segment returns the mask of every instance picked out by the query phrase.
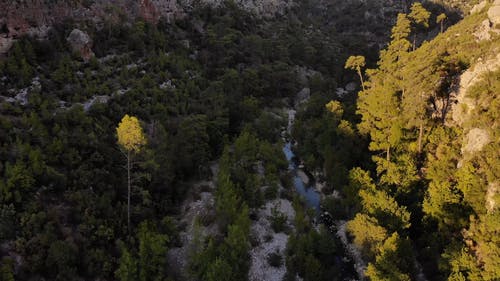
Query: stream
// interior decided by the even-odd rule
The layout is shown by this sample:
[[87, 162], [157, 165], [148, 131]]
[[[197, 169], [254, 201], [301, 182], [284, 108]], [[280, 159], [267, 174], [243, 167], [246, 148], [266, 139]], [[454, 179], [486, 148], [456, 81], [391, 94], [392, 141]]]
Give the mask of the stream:
[[288, 123], [286, 131], [284, 135], [284, 139], [285, 143], [282, 149], [285, 155], [288, 162], [288, 169], [290, 172], [293, 180], [293, 184], [297, 192], [304, 198], [306, 203], [309, 208], [314, 208], [319, 214], [320, 208], [320, 201], [321, 197], [319, 192], [315, 188], [315, 184], [314, 179], [306, 174], [299, 166], [297, 158], [292, 150], [292, 143], [293, 141], [290, 136], [295, 118], [296, 110], [292, 109], [288, 109]]
[[[346, 254], [337, 256], [338, 260], [342, 260], [343, 266], [352, 266], [359, 280], [363, 280], [365, 271], [367, 266], [359, 249], [349, 242], [347, 232], [347, 221], [335, 221], [331, 220], [331, 215], [329, 221], [324, 221], [323, 213], [320, 216], [320, 206], [321, 196], [315, 186], [315, 181], [313, 177], [308, 175], [302, 168], [293, 150], [293, 141], [290, 136], [295, 118], [296, 111], [293, 109], [288, 109], [288, 126], [283, 135], [285, 143], [282, 150], [286, 157], [288, 164], [288, 169], [293, 180], [293, 184], [295, 189], [303, 198], [307, 206], [316, 210], [316, 213], [322, 221], [341, 242]], [[419, 281], [427, 281], [420, 264], [415, 260], [415, 265], [418, 271], [416, 278]], [[349, 269], [347, 272], [348, 280], [353, 280], [356, 278], [349, 274]], [[345, 258], [352, 260], [352, 264], [346, 263]]]
[[[288, 140], [283, 147], [283, 151], [289, 164], [288, 168], [291, 174], [293, 180], [293, 184], [296, 190], [305, 200], [307, 206], [314, 209], [318, 212], [320, 211], [320, 194], [316, 190], [314, 186], [314, 180], [309, 177], [309, 182], [306, 184], [303, 179], [304, 176], [308, 176], [300, 169], [296, 159], [295, 155], [292, 150], [292, 145], [290, 140]], [[303, 173], [302, 178], [298, 173]]]
[[[299, 162], [292, 149], [293, 145], [293, 141], [290, 136], [296, 112], [294, 109], [288, 109], [288, 126], [284, 136], [285, 143], [282, 149], [288, 162], [288, 169], [290, 172], [295, 190], [303, 197], [307, 206], [316, 210], [316, 213], [321, 220], [323, 220], [320, 206], [321, 196], [315, 185], [315, 181], [313, 177], [306, 174], [304, 170], [300, 167]], [[353, 267], [359, 280], [364, 280], [364, 272], [366, 268], [366, 264], [363, 260], [361, 254], [354, 245], [350, 244], [347, 238], [346, 227], [346, 221], [338, 221], [334, 222], [330, 215], [327, 222], [323, 221], [329, 228], [331, 233], [339, 239], [343, 246], [345, 251], [344, 255], [338, 255], [337, 260], [344, 264], [343, 269], [344, 272], [348, 278], [343, 280], [355, 280], [355, 277], [351, 275], [349, 267]], [[352, 259], [352, 264], [347, 260]]]

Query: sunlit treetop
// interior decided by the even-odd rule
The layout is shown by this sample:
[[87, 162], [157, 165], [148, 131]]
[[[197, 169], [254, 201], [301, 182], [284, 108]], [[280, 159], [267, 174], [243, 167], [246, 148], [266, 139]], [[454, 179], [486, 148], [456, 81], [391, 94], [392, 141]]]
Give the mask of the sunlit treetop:
[[141, 126], [138, 119], [133, 116], [125, 115], [122, 119], [117, 128], [118, 144], [128, 152], [139, 152], [146, 143], [146, 139]]

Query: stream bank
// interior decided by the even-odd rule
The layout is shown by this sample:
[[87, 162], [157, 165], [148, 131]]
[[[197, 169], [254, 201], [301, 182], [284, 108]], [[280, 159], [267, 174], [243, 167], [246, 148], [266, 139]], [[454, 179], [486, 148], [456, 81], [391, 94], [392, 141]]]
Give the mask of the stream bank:
[[[347, 231], [347, 222], [343, 221], [334, 221], [328, 212], [323, 212], [321, 205], [321, 199], [326, 196], [321, 191], [322, 184], [317, 184], [315, 178], [307, 173], [302, 166], [293, 151], [294, 142], [290, 137], [296, 114], [296, 109], [292, 108], [288, 110], [288, 124], [286, 132], [282, 132], [284, 142], [283, 151], [289, 164], [288, 168], [289, 172], [293, 179], [293, 184], [296, 192], [302, 196], [307, 206], [316, 210], [317, 217], [314, 221], [325, 225], [332, 234], [341, 242], [344, 249], [344, 255], [337, 257], [347, 264], [352, 261], [354, 269], [359, 280], [363, 280], [366, 267], [366, 262], [364, 261], [360, 252], [354, 245], [349, 242]], [[331, 196], [338, 197], [338, 192], [334, 192]], [[319, 224], [314, 227], [318, 229]]]

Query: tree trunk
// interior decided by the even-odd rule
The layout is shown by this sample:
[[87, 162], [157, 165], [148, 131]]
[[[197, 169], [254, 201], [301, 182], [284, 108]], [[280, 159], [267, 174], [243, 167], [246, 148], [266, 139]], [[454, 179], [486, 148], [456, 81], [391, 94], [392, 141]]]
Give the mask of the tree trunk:
[[358, 67], [358, 74], [360, 78], [361, 83], [363, 91], [365, 91], [364, 80], [360, 69]]
[[127, 152], [127, 176], [128, 186], [127, 205], [127, 222], [128, 230], [128, 234], [129, 236], [131, 232], [130, 225], [130, 206], [131, 188], [131, 181], [130, 172], [131, 168], [130, 163], [130, 152]]
[[388, 163], [390, 160], [390, 145], [388, 145], [386, 152], [386, 159]]
[[418, 153], [421, 154], [422, 150], [422, 146], [423, 130], [423, 120], [420, 124], [419, 130], [418, 145]]
[[445, 20], [441, 21], [441, 33], [443, 33], [444, 25], [444, 21]]

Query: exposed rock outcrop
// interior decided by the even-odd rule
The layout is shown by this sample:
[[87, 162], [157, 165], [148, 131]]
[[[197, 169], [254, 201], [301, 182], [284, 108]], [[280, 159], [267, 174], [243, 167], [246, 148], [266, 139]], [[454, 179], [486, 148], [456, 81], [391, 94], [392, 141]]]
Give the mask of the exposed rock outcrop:
[[488, 18], [495, 28], [500, 28], [500, 0], [495, 0], [495, 1], [488, 11]]
[[491, 39], [491, 35], [490, 32], [492, 31], [491, 26], [491, 22], [487, 19], [485, 19], [474, 33], [474, 35], [477, 39], [477, 41], [489, 40]]
[[72, 30], [72, 31], [67, 38], [67, 40], [71, 47], [73, 52], [74, 52], [80, 55], [83, 59], [87, 61], [94, 56], [94, 54], [91, 48], [92, 46], [92, 41], [89, 35], [82, 31], [78, 29], [77, 29]]
[[460, 87], [456, 98], [457, 102], [452, 108], [452, 117], [454, 122], [461, 126], [468, 118], [468, 116], [472, 109], [476, 107], [475, 100], [467, 96], [467, 90], [481, 79], [481, 75], [487, 72], [497, 70], [500, 66], [500, 53], [498, 53], [496, 57], [485, 61], [484, 62], [480, 61], [474, 66], [470, 68], [466, 71], [460, 76]]
[[496, 181], [489, 184], [488, 187], [486, 195], [486, 207], [488, 211], [488, 212], [492, 212], [496, 210], [500, 204], [500, 181]]
[[[235, 3], [241, 7], [246, 10], [254, 13], [258, 16], [267, 17], [272, 17], [279, 14], [284, 14], [286, 10], [294, 5], [295, 1], [293, 0], [235, 0]], [[198, 4], [199, 3], [205, 5], [218, 6], [223, 4], [225, 0], [181, 0], [183, 6], [188, 9]]]
[[465, 138], [463, 147], [462, 148], [462, 153], [471, 153], [478, 152], [482, 150], [484, 146], [491, 142], [491, 139], [489, 134], [487, 130], [478, 128], [473, 128], [473, 129], [469, 131]]
[[[487, 40], [491, 40], [493, 33], [500, 34], [500, 0], [496, 0], [488, 10], [488, 18], [484, 20], [474, 33], [474, 34], [478, 41]], [[471, 10], [471, 14], [482, 12], [488, 4], [487, 1], [484, 1], [477, 5]]]
[[485, 0], [476, 5], [471, 9], [470, 14], [474, 14], [482, 12], [485, 7], [487, 6], [488, 2]]
[[[46, 36], [49, 29], [55, 24], [60, 23], [67, 19], [72, 19], [79, 26], [90, 22], [99, 27], [105, 21], [117, 22], [124, 17], [134, 19], [138, 17], [155, 24], [163, 17], [169, 22], [184, 17], [187, 11], [196, 5], [201, 4], [216, 6], [222, 4], [223, 0], [115, 0], [81, 1], [17, 0], [0, 0], [0, 54], [6, 53], [10, 48], [15, 40], [26, 34], [42, 39]], [[246, 10], [253, 12], [259, 16], [273, 16], [278, 13], [282, 13], [293, 4], [293, 0], [237, 0], [236, 3]]]

